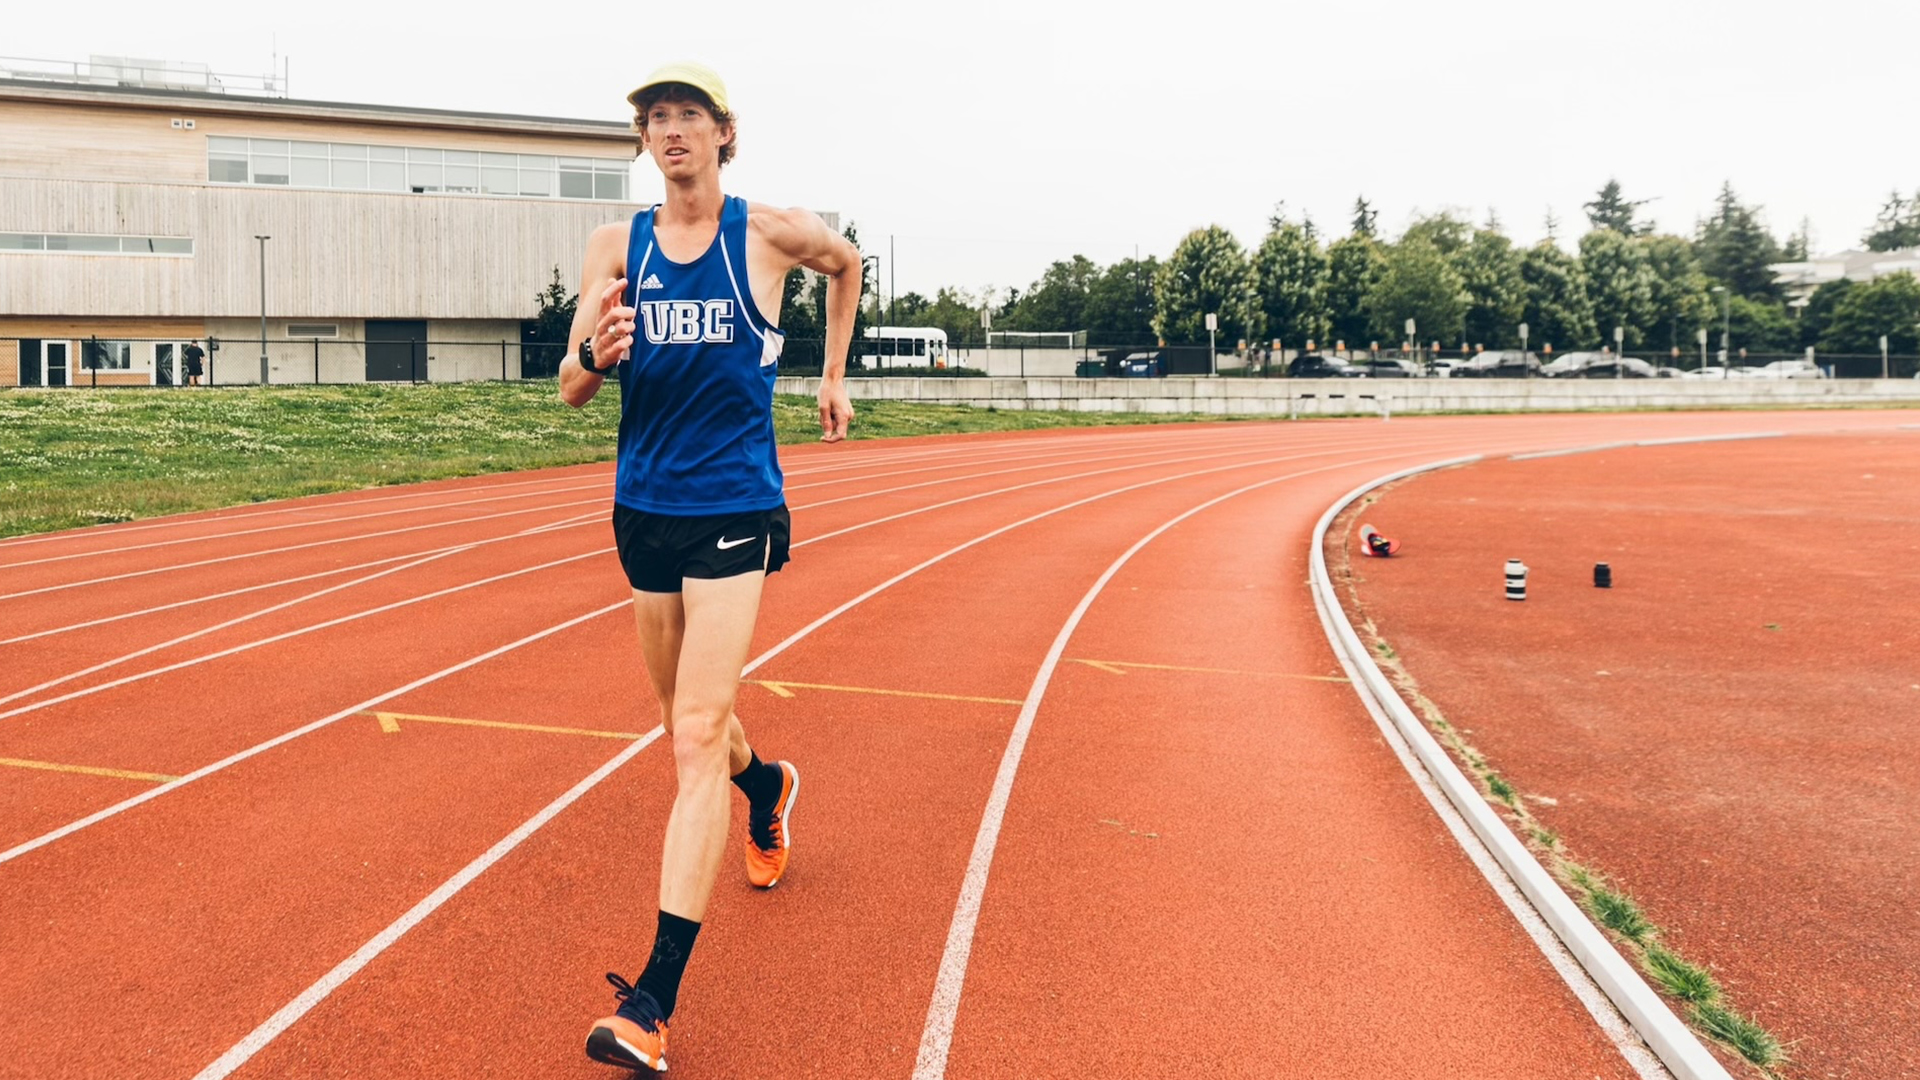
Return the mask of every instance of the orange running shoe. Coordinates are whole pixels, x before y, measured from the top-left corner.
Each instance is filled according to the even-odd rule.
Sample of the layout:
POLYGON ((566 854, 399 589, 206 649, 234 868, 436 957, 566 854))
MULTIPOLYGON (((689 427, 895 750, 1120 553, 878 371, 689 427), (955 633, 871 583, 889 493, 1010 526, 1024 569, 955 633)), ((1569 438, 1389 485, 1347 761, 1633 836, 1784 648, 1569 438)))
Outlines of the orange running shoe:
POLYGON ((622 1002, 615 1014, 595 1022, 587 1039, 585 1052, 594 1060, 635 1070, 667 1071, 666 1052, 668 1028, 657 1003, 650 994, 638 991, 617 974, 608 972, 606 978, 616 989, 616 998, 622 1002))
POLYGON ((771 888, 781 879, 787 866, 791 843, 791 812, 799 787, 798 770, 788 761, 776 762, 782 773, 783 781, 780 795, 774 806, 763 815, 758 809, 750 809, 748 833, 745 844, 745 857, 750 883, 761 888, 771 888))

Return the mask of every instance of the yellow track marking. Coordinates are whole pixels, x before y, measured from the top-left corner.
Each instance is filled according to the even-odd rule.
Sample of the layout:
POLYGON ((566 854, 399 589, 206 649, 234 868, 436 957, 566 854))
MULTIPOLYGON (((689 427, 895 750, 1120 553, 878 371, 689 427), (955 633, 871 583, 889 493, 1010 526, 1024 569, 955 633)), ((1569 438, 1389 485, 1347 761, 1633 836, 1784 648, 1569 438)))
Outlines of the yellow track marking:
POLYGON ((370 714, 379 720, 382 731, 390 734, 400 732, 400 722, 429 723, 543 733, 605 738, 631 741, 645 738, 643 734, 563 727, 398 713, 374 712, 370 714))
POLYGON ((1014 705, 1023 705, 1023 700, 924 692, 795 682, 783 680, 742 680, 760 686, 781 697, 791 698, 795 695, 791 692, 793 688, 938 700, 1014 705))
POLYGON ((0 758, 0 765, 21 768, 110 777, 164 783, 179 779, 171 775, 88 766, 75 765, 7 758, 0 758))
POLYGON ((1068 658, 1073 662, 1090 666, 1118 675, 1125 675, 1125 669, 1142 669, 1296 679, 1342 683, 1350 681, 1344 677, 1256 671, 1132 662, 1068 658))

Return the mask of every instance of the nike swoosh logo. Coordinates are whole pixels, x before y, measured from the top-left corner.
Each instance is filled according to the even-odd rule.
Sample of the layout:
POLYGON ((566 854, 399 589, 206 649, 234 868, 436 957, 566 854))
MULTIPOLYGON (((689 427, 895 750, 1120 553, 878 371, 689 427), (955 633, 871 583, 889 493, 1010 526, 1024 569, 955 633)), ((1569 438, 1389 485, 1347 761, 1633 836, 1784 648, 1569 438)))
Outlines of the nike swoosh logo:
POLYGON ((757 540, 759 537, 750 536, 750 537, 730 541, 724 538, 720 538, 717 542, 717 547, 721 550, 728 550, 757 540))

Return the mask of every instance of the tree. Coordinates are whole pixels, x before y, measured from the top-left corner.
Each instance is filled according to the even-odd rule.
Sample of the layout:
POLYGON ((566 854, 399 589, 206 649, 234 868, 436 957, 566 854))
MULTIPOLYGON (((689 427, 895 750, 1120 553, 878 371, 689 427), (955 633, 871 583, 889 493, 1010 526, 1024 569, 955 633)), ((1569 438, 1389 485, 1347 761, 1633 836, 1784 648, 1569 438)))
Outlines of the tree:
POLYGON ((1295 223, 1286 217, 1282 206, 1277 206, 1269 223, 1270 230, 1253 259, 1259 305, 1267 323, 1265 335, 1281 339, 1286 345, 1301 349, 1308 340, 1317 341, 1325 337, 1328 322, 1325 304, 1327 280, 1327 257, 1320 247, 1310 219, 1295 223))
POLYGON ((1085 308, 1085 321, 1090 341, 1109 344, 1149 344, 1154 338, 1155 282, 1160 266, 1157 258, 1150 256, 1144 260, 1124 259, 1113 263, 1090 285, 1085 308))
POLYGON ((1445 211, 1417 218, 1402 235, 1401 242, 1412 240, 1423 241, 1434 247, 1444 256, 1451 259, 1458 255, 1471 241, 1472 229, 1469 223, 1445 211))
POLYGON ((1521 273, 1526 292, 1524 319, 1530 327, 1529 344, 1536 349, 1552 344, 1565 351, 1593 343, 1597 336, 1584 276, 1578 261, 1549 240, 1543 240, 1522 254, 1521 273))
POLYGON ((1780 303, 1785 298, 1768 265, 1781 261, 1781 248, 1761 221, 1758 207, 1743 206, 1728 181, 1717 198, 1715 214, 1701 224, 1695 247, 1703 271, 1717 282, 1727 286, 1737 295, 1758 301, 1780 303))
POLYGON ((1192 232, 1182 240, 1156 277, 1154 331, 1170 342, 1195 342, 1209 339, 1204 317, 1209 313, 1218 313, 1220 332, 1230 342, 1241 333, 1256 338, 1263 327, 1254 302, 1255 294, 1249 263, 1239 242, 1225 228, 1213 226, 1192 232))
POLYGON ((1055 331, 1085 329, 1085 311, 1091 286, 1100 273, 1098 266, 1083 255, 1074 255, 1069 261, 1054 261, 1043 275, 1013 306, 1003 326, 996 320, 996 327, 1009 330, 1055 331))
POLYGON ((1920 283, 1911 272, 1900 272, 1855 285, 1837 302, 1822 347, 1836 352, 1849 353, 1879 353, 1879 336, 1888 336, 1890 352, 1897 354, 1920 353, 1920 283))
POLYGON ((1330 318, 1329 335, 1353 348, 1361 348, 1369 339, 1368 318, 1364 305, 1365 298, 1384 268, 1385 257, 1380 244, 1369 234, 1356 232, 1332 243, 1328 249, 1328 277, 1326 303, 1330 318))
POLYGON ((919 317, 919 325, 938 327, 946 332, 951 343, 983 341, 984 332, 980 325, 980 311, 985 302, 962 289, 943 287, 938 292, 919 317))
POLYGON ((1595 201, 1583 204, 1592 228, 1596 230, 1611 230, 1625 236, 1639 235, 1649 231, 1651 227, 1636 223, 1636 210, 1651 200, 1624 200, 1618 179, 1610 178, 1597 195, 1595 201))
POLYGON ((1758 300, 1736 295, 1729 300, 1728 317, 1731 329, 1731 350, 1737 351, 1744 348, 1750 352, 1786 352, 1793 348, 1797 335, 1794 326, 1781 305, 1767 300, 1758 300))
POLYGON ((537 306, 534 319, 522 324, 522 377, 545 377, 557 374, 560 363, 565 357, 579 298, 567 289, 560 268, 555 264, 550 284, 533 298, 537 306))
POLYGON ((1802 349, 1809 347, 1826 348, 1830 339, 1828 329, 1839 305, 1857 283, 1844 278, 1820 285, 1809 297, 1798 318, 1797 346, 1802 349))
POLYGON ((1468 297, 1463 329, 1464 341, 1494 348, 1504 348, 1517 345, 1517 326, 1524 316, 1526 291, 1521 272, 1521 257, 1511 241, 1491 225, 1477 231, 1455 261, 1468 297))
POLYGON ((1662 234, 1645 237, 1640 242, 1645 253, 1651 289, 1650 317, 1647 327, 1647 344, 1690 350, 1694 344, 1696 332, 1713 324, 1716 310, 1710 291, 1710 284, 1700 269, 1691 243, 1682 237, 1662 234))
POLYGON ((1377 238, 1377 221, 1378 213, 1364 197, 1356 197, 1350 231, 1354 234, 1372 238, 1377 238))
POLYGON ((1654 321, 1653 298, 1653 272, 1647 264, 1646 252, 1637 240, 1607 227, 1589 232, 1580 240, 1580 263, 1586 278, 1597 330, 1602 342, 1612 342, 1612 330, 1617 326, 1625 330, 1625 348, 1644 349, 1651 339, 1651 325, 1654 321))
POLYGON ((1811 220, 1807 217, 1803 217, 1800 227, 1790 236, 1782 251, 1782 260, 1789 262, 1802 262, 1809 259, 1811 250, 1811 220))
POLYGON ((1877 216, 1874 228, 1862 238, 1868 251, 1880 252, 1920 246, 1920 191, 1911 199, 1904 199, 1895 189, 1877 216))
POLYGON ((1366 294, 1362 303, 1377 341, 1405 341, 1404 323, 1410 318, 1416 321, 1417 334, 1449 340, 1459 338, 1469 301, 1463 280, 1444 254, 1429 239, 1417 235, 1392 246, 1387 252, 1383 270, 1366 294))
POLYGON ((895 297, 889 305, 889 317, 896 326, 925 326, 924 315, 932 304, 926 297, 910 290, 908 293, 895 297))

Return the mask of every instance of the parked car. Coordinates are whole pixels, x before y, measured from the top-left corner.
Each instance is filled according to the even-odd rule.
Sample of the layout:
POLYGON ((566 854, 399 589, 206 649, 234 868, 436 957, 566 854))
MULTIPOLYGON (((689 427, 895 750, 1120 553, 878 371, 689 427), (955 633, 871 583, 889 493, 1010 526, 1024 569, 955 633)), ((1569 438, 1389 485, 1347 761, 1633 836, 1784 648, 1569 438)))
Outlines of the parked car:
POLYGON ((1591 379, 1628 378, 1651 378, 1656 376, 1657 370, 1653 364, 1637 358, 1623 357, 1617 359, 1609 358, 1592 363, 1580 372, 1577 377, 1591 379))
POLYGON ((1442 378, 1450 377, 1462 361, 1447 359, 1435 359, 1429 363, 1429 372, 1433 377, 1442 378))
POLYGON ((1743 378, 1748 377, 1747 373, 1748 369, 1740 368, 1728 368, 1716 365, 1709 365, 1699 368, 1685 371, 1682 377, 1689 379, 1714 379, 1743 378))
POLYGON ((1684 370, 1676 367, 1662 365, 1656 368, 1656 377, 1663 378, 1677 378, 1682 377, 1686 374, 1684 370))
POLYGON ((1750 377, 1784 379, 1818 379, 1827 377, 1826 372, 1813 362, 1805 359, 1789 359, 1774 361, 1757 368, 1749 369, 1750 377))
POLYGON ((1566 353, 1543 365, 1539 370, 1540 374, 1547 377, 1566 377, 1580 373, 1591 363, 1607 358, 1609 354, 1582 351, 1566 353))
POLYGON ((1411 361, 1389 358, 1376 358, 1371 360, 1351 365, 1359 377, 1386 378, 1404 378, 1416 376, 1420 373, 1411 361))
POLYGON ((1500 350, 1480 353, 1471 359, 1455 365, 1450 376, 1454 378, 1469 377, 1523 377, 1531 373, 1537 375, 1543 366, 1537 356, 1530 352, 1523 354, 1517 350, 1500 350))
POLYGON ((1287 374, 1293 378, 1348 378, 1359 377, 1362 373, 1357 367, 1337 358, 1318 354, 1305 354, 1297 357, 1289 364, 1287 374))

